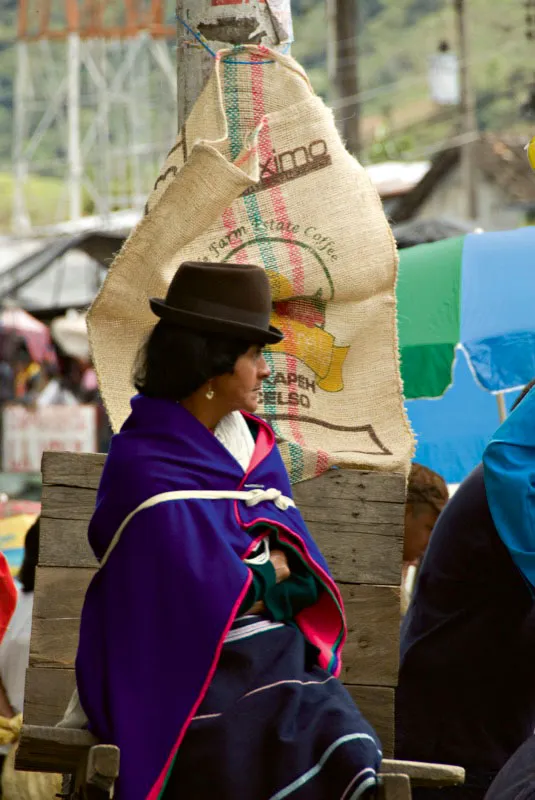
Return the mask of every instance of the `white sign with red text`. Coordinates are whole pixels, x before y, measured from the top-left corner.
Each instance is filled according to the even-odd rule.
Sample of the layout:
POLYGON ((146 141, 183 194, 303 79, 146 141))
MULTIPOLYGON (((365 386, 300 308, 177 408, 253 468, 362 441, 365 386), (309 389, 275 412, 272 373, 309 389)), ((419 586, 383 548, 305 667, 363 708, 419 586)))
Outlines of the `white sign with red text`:
POLYGON ((87 405, 76 405, 44 406, 33 410, 17 405, 8 405, 3 409, 2 426, 2 468, 4 472, 40 472, 42 453, 47 450, 81 452, 95 452, 97 443, 97 406, 87 405))

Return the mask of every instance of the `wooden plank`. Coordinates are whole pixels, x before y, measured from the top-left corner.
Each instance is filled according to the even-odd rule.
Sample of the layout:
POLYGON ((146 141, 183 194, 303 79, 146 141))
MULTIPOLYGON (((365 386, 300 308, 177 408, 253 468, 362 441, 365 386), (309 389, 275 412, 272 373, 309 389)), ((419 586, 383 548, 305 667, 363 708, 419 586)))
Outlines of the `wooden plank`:
MULTIPOLYGON (((399 584, 401 577, 401 566, 403 527, 399 522, 403 513, 401 508, 391 503, 369 503, 364 513, 365 519, 356 523, 351 516, 354 512, 343 509, 343 503, 339 502, 336 508, 329 507, 324 509, 309 508, 306 518, 307 523, 327 561, 336 581, 386 585, 399 584), (372 516, 380 517, 380 505, 388 509, 387 517, 394 517, 394 510, 398 510, 397 523, 386 519, 376 524, 369 522, 372 516)), ((48 486, 43 488, 43 512, 41 532, 40 564, 50 566, 65 566, 86 567, 97 564, 87 541, 87 527, 95 502, 95 491, 70 487, 48 486)))
POLYGON ((63 717, 75 687, 75 674, 73 669, 50 669, 30 666, 26 674, 26 683, 24 703, 24 719, 26 725, 56 725, 63 717))
MULTIPOLYGON (((343 681, 354 684, 380 686, 395 686, 397 676, 399 640, 399 590, 395 587, 380 587, 340 584, 348 621, 348 639, 344 653, 343 681)), ((80 614, 87 587, 94 573, 92 569, 78 569, 47 567, 39 567, 37 571, 30 658, 31 664, 59 668, 73 665, 75 658, 80 614)))
MULTIPOLYGON (((387 536, 397 535, 389 531, 389 525, 404 525, 404 503, 370 498, 362 491, 358 492, 346 478, 344 484, 345 496, 340 493, 338 484, 334 480, 324 481, 327 476, 334 473, 328 473, 318 479, 317 495, 310 488, 306 494, 299 492, 301 484, 293 488, 295 501, 309 525, 333 524, 340 525, 344 530, 353 529, 356 524, 371 534, 377 531, 387 536), (328 493, 335 490, 332 495, 328 493)), ((356 471, 346 471, 355 476, 359 475, 356 471)))
POLYGON ((21 770, 60 773, 74 773, 87 754, 89 748, 97 743, 96 739, 87 731, 60 729, 24 724, 22 731, 21 738, 16 757, 16 767, 21 770))
POLYGON ((362 686, 350 685, 346 684, 346 688, 364 716, 371 724, 379 737, 382 745, 383 755, 387 757, 392 757, 394 753, 394 715, 395 693, 393 688, 362 686))
MULTIPOLYGON (((402 527, 393 525, 384 525, 384 532, 369 534, 366 528, 356 525, 345 530, 339 525, 333 528, 324 524, 316 526, 315 538, 327 561, 336 581, 392 585, 400 582, 402 539, 402 527)), ((97 567, 97 562, 87 540, 88 519, 53 519, 47 516, 49 509, 47 504, 44 508, 41 526, 39 564, 43 566, 86 567, 97 567)))
POLYGON ((320 497, 314 504, 296 503, 310 527, 325 525, 339 525, 344 530, 354 530, 357 524, 363 532, 373 533, 377 530, 380 535, 395 536, 397 532, 390 532, 390 525, 403 526, 404 520, 404 505, 397 503, 373 501, 365 499, 354 499, 350 497, 333 499, 325 497, 321 502, 320 497))
MULTIPOLYGON (((33 725, 55 725, 62 719, 75 687, 75 674, 73 669, 50 669, 32 666, 27 670, 24 712, 25 723, 33 725)), ((394 743, 394 692, 393 688, 366 686, 345 685, 361 711, 377 731, 383 745, 383 752, 387 757, 393 753, 394 743)))
MULTIPOLYGON (((48 669, 40 667, 30 667, 27 673, 24 712, 25 722, 30 725, 56 725, 63 717, 75 686, 75 674, 73 669, 48 669)), ((394 692, 393 688, 345 685, 363 714, 371 723, 381 740, 385 757, 393 756, 394 748, 394 692)))
POLYGON ((81 520, 89 522, 94 510, 96 499, 96 490, 70 487, 43 485, 41 503, 42 501, 43 516, 54 519, 81 520))
MULTIPOLYGON (((400 583, 403 535, 405 482, 401 475, 345 470, 332 470, 313 480, 294 486, 295 498, 315 539, 323 553, 337 581, 389 585, 400 583)), ((43 487, 43 517, 40 564, 53 566, 92 566, 95 562, 87 542, 86 528, 94 508, 98 480, 104 457, 99 454, 46 453, 43 457, 44 478, 49 485, 43 487)))
POLYGON ((318 524, 307 519, 307 524, 327 562, 334 578, 337 582, 379 585, 398 585, 401 581, 401 566, 403 542, 403 526, 392 524, 384 527, 386 535, 382 533, 369 533, 369 529, 355 525, 344 529, 341 525, 318 524))
POLYGON ((452 765, 409 761, 384 759, 381 766, 381 772, 384 774, 401 773, 409 776, 414 785, 421 786, 436 787, 434 788, 464 784, 465 778, 465 770, 461 767, 452 765))
MULTIPOLYGON (((292 488, 299 503, 315 503, 326 494, 334 500, 338 498, 346 501, 350 498, 359 501, 405 504, 405 480, 402 474, 344 469, 346 470, 331 470, 318 478, 297 484, 292 488)), ((68 452, 45 452, 43 455, 42 468, 44 484, 93 489, 97 489, 106 456, 102 454, 79 454, 68 452)))
POLYGON ((42 515, 40 530, 39 564, 43 566, 86 567, 97 567, 97 561, 89 545, 87 534, 88 524, 86 520, 54 519, 42 515))
POLYGON ((341 499, 346 502, 350 499, 370 501, 387 502, 404 505, 405 501, 406 482, 404 476, 400 474, 346 469, 333 469, 316 478, 294 485, 293 489, 294 495, 298 500, 298 504, 317 503, 319 498, 323 496, 334 499, 341 499))
POLYGON ((401 475, 364 472, 353 470, 332 470, 317 478, 293 486, 294 498, 311 532, 324 555, 336 581, 388 585, 400 584, 404 521, 405 481, 401 475))
MULTIPOLYGON (((17 768, 25 770, 63 772, 74 772, 81 759, 85 756, 90 748, 98 744, 96 739, 87 731, 65 729, 24 724, 22 731, 21 740, 17 756, 17 768)), ((382 762, 381 775, 406 774, 415 785, 436 787, 460 784, 464 782, 464 770, 456 766, 392 760, 385 757, 382 762)), ((117 757, 110 752, 109 764, 114 770, 117 757)))
POLYGON ((90 750, 84 772, 82 774, 82 785, 87 784, 89 797, 89 787, 93 786, 99 790, 99 794, 94 796, 109 796, 109 793, 113 791, 114 784, 119 776, 120 760, 120 752, 118 747, 111 745, 93 745, 90 750))
POLYGON ((406 775, 395 773, 384 775, 380 774, 378 783, 377 800, 412 800, 411 783, 410 778, 406 775))
POLYGON ((32 623, 32 630, 30 654, 30 666, 38 666, 58 668, 66 667, 73 668, 78 645, 79 635, 79 618, 44 619, 34 616, 32 623))
POLYGON ((77 487, 91 489, 97 489, 99 484, 102 470, 106 458, 106 454, 93 454, 49 451, 44 453, 42 459, 42 468, 43 484, 77 487))
POLYGON ((400 587, 366 586, 355 586, 341 583, 340 587, 345 606, 348 628, 348 636, 343 655, 342 679, 345 683, 376 686, 396 686, 399 665, 400 587))
POLYGON ((47 567, 38 567, 36 573, 35 595, 33 613, 33 618, 56 619, 72 619, 79 620, 86 591, 90 581, 95 572, 94 568, 78 569, 47 567))

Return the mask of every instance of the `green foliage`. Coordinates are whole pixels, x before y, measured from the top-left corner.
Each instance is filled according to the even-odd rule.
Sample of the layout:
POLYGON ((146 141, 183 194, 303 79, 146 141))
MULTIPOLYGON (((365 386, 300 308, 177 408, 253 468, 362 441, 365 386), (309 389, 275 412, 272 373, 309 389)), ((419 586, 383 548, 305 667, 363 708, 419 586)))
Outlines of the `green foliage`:
MULTIPOLYGON (((56 209, 65 192, 65 185, 56 179, 41 177, 28 179, 25 189, 26 202, 34 225, 44 225, 51 223, 50 213, 51 209, 56 209)), ((13 191, 13 176, 8 173, 0 172, 0 230, 9 229, 11 222, 13 191)))
MULTIPOLYGON (((429 56, 435 53, 439 42, 445 38, 454 48, 456 33, 452 0, 359 0, 359 27, 347 32, 347 38, 357 37, 359 52, 359 79, 363 95, 361 103, 364 133, 369 146, 365 158, 376 160, 387 158, 422 158, 450 136, 458 124, 457 108, 440 112, 430 102, 427 78, 429 56)), ((520 106, 526 100, 528 87, 533 78, 533 46, 524 37, 524 0, 466 0, 469 11, 470 56, 477 99, 477 117, 481 129, 505 132, 522 132, 528 139, 535 132, 519 115, 520 106)), ((292 0, 296 39, 292 53, 306 68, 316 90, 325 98, 329 95, 326 65, 327 35, 324 0, 292 0)), ((0 168, 9 174, 12 145, 13 90, 16 56, 14 44, 17 0, 0 0, 0 168)), ((29 198, 36 209, 38 220, 46 221, 46 212, 55 207, 64 190, 62 184, 52 175, 28 183, 29 198)), ((0 227, 9 223, 12 186, 10 175, 0 173, 0 227)), ((40 161, 56 161, 66 156, 53 133, 43 141, 40 161)), ((124 8, 124 0, 108 0, 106 7, 107 18, 118 20, 124 8)), ((62 4, 53 0, 54 16, 62 4)), ((84 126, 87 122, 85 108, 81 113, 84 126)), ((86 200, 86 210, 92 210, 91 202, 86 200)), ((117 193, 122 195, 124 187, 117 186, 117 193)))
MULTIPOLYGON (((456 27, 452 0, 359 0, 359 30, 347 31, 347 37, 357 36, 359 52, 359 79, 363 96, 361 105, 365 137, 370 140, 370 129, 375 130, 367 157, 374 160, 386 157, 421 158, 455 131, 458 124, 458 112, 454 107, 442 114, 431 104, 427 77, 429 57, 435 53, 441 40, 447 40, 454 50, 456 45, 456 27)), ((526 100, 528 87, 533 75, 533 45, 525 40, 523 0, 468 0, 470 51, 473 84, 476 92, 478 122, 483 130, 533 135, 533 129, 519 115, 520 106, 526 100)), ((329 89, 326 72, 326 27, 323 0, 293 0, 296 39, 292 52, 307 68, 316 91, 326 97, 329 89)))

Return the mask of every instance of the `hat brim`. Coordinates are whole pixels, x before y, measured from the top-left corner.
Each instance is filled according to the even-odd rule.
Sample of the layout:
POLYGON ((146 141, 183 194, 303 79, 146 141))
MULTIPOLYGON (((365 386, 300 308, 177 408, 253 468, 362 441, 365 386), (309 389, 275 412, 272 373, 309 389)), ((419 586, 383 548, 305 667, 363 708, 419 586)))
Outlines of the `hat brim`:
POLYGON ((283 332, 271 325, 267 328, 258 327, 225 319, 220 319, 197 313, 177 309, 167 305, 162 299, 150 298, 150 306, 153 313, 162 320, 196 331, 211 333, 221 333, 248 341, 254 344, 276 344, 284 338, 283 332))

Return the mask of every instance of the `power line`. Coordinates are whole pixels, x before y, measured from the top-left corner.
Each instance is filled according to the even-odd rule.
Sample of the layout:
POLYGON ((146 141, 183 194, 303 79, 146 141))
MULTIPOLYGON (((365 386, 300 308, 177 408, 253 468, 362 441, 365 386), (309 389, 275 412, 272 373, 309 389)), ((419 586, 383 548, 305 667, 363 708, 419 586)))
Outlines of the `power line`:
POLYGON ((422 149, 414 148, 403 153, 403 161, 407 155, 411 157, 411 160, 419 160, 424 159, 428 160, 446 150, 479 141, 481 135, 479 130, 473 130, 456 135, 440 141, 422 149))
MULTIPOLYGON (((380 85, 372 89, 364 90, 354 96, 341 99, 332 103, 331 106, 334 110, 350 105, 356 100, 365 101, 381 94, 388 94, 398 91, 400 86, 422 83, 427 82, 427 74, 425 75, 419 75, 407 76, 391 83, 380 85)), ((474 57, 466 60, 466 64, 470 65, 486 63, 490 61, 495 57, 495 53, 488 53, 483 56, 474 57)), ((509 45, 501 50, 501 55, 519 46, 514 42, 509 42, 509 45)), ((461 61, 458 65, 461 66, 461 61)))

